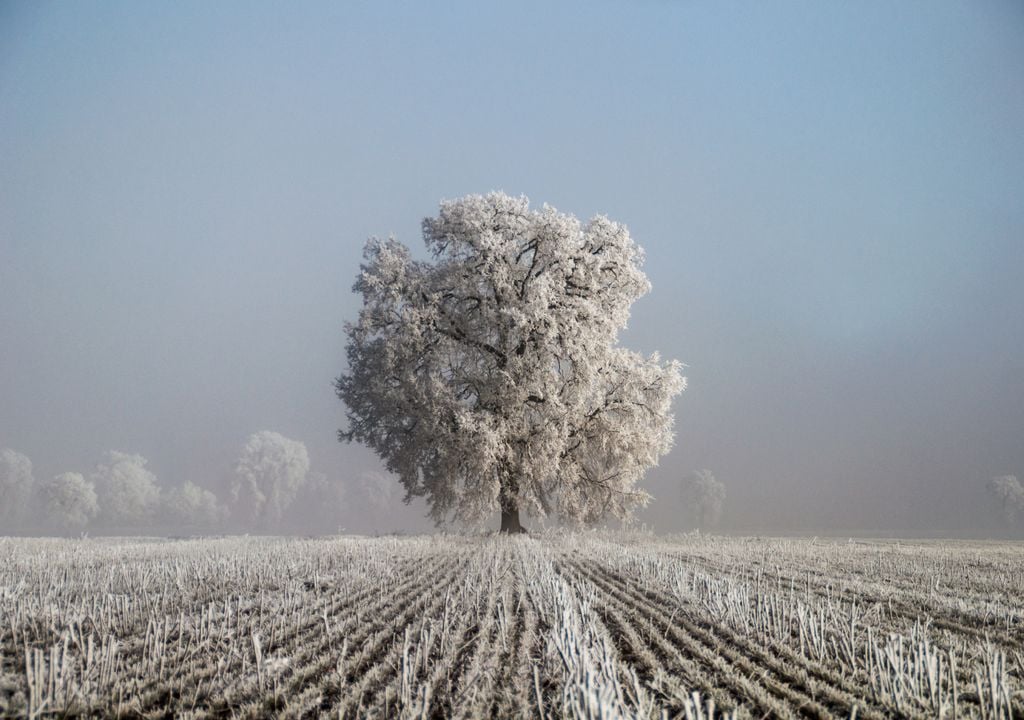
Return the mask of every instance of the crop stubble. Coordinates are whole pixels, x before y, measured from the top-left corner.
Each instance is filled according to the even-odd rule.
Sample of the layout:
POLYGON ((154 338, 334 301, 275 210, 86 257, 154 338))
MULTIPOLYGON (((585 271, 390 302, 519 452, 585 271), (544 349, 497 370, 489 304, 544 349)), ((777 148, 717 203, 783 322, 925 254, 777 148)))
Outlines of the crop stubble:
POLYGON ((951 717, 1024 718, 1024 571, 1021 545, 742 539, 690 536, 659 538, 635 534, 552 533, 526 537, 439 536, 408 538, 121 540, 0 539, 0 715, 16 717, 267 717, 651 717, 951 717))

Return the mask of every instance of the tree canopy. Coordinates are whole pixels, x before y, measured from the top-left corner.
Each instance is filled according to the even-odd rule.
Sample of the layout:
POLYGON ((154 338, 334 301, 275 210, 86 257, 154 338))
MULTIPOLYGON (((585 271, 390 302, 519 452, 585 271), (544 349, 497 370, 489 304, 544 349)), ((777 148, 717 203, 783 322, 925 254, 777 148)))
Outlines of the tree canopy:
POLYGON ((264 528, 273 528, 279 525, 285 513, 306 481, 311 466, 305 444, 300 441, 290 439, 272 431, 262 431, 250 435, 237 463, 231 489, 231 493, 239 519, 264 528))
POLYGON ((147 523, 158 508, 160 490, 156 476, 146 468, 148 461, 140 455, 109 450, 90 478, 99 499, 100 518, 105 525, 121 527, 136 526, 147 523))
POLYGON ((0 452, 0 523, 6 528, 20 527, 24 525, 35 485, 32 462, 23 454, 5 447, 0 452))
POLYGON ((503 530, 519 530, 519 510, 541 517, 553 513, 573 522, 593 522, 609 516, 623 518, 650 498, 636 483, 673 443, 671 401, 685 386, 678 361, 663 362, 657 354, 647 357, 616 345, 619 332, 627 323, 631 304, 651 287, 641 268, 643 254, 624 226, 599 215, 585 224, 548 206, 531 211, 526 198, 494 193, 442 202, 438 216, 423 220, 422 229, 430 261, 415 260, 407 247, 393 239, 368 241, 355 289, 364 299, 358 322, 346 325, 348 369, 336 381, 337 394, 346 404, 349 427, 340 438, 361 441, 375 450, 404 486, 407 500, 423 495, 435 520, 478 522, 500 508, 503 530))
POLYGON ((66 530, 83 528, 99 513, 98 499, 94 486, 79 473, 65 472, 56 476, 42 486, 43 506, 47 522, 66 530))
POLYGON ((1016 476, 1012 475, 993 477, 988 484, 988 490, 997 502, 1007 525, 1012 526, 1016 523, 1019 515, 1024 514, 1024 489, 1016 476))

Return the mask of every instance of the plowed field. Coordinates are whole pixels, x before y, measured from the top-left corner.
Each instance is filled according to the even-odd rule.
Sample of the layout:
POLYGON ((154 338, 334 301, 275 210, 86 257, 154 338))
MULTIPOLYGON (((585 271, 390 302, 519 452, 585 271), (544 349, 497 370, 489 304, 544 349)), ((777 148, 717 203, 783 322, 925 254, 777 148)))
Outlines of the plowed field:
POLYGON ((131 540, 56 540, 0 539, 0 715, 16 717, 378 718, 581 717, 591 718, 838 717, 1024 718, 1024 545, 988 543, 793 540, 552 534, 517 538, 454 536, 390 538, 131 540))

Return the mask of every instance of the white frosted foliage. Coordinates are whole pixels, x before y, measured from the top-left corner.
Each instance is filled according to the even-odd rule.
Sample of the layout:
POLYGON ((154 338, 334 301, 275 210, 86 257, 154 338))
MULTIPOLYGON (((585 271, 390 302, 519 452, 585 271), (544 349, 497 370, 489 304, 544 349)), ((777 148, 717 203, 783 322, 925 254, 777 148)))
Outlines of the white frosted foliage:
POLYGON ((224 517, 224 513, 214 493, 190 481, 186 481, 183 485, 175 488, 164 494, 163 506, 169 520, 177 525, 188 527, 208 529, 215 527, 224 517))
POLYGON ((150 521, 158 507, 160 493, 156 476, 146 468, 147 460, 140 455, 110 450, 90 478, 95 486, 99 501, 101 519, 110 525, 138 526, 150 521))
POLYGON ((0 522, 5 529, 24 525, 33 490, 34 482, 32 462, 27 456, 11 449, 6 448, 0 451, 0 522))
POLYGON ((306 480, 310 467, 310 463, 306 447, 302 442, 289 439, 276 432, 264 431, 252 434, 248 439, 237 464, 232 489, 232 496, 241 518, 258 525, 274 525, 280 522, 285 511, 291 504, 306 480))
POLYGON ((685 387, 679 364, 618 347, 617 334, 626 325, 631 304, 650 289, 641 267, 643 254, 624 226, 599 215, 586 223, 547 206, 531 211, 526 198, 494 193, 443 202, 438 217, 423 220, 423 234, 432 260, 417 262, 397 240, 369 240, 355 290, 364 297, 358 322, 348 325, 347 370, 337 381, 337 392, 348 408, 349 429, 342 437, 372 446, 404 486, 407 497, 425 496, 435 520, 480 521, 498 509, 561 517, 574 522, 592 522, 608 516, 625 517, 650 497, 636 484, 673 442, 671 399, 685 387))
POLYGON ((44 512, 48 523, 66 529, 79 529, 87 525, 99 513, 98 497, 93 484, 85 479, 81 473, 65 472, 44 483, 41 489, 41 496, 44 512))
POLYGON ((988 489, 999 505, 1005 520, 1009 524, 1014 524, 1020 515, 1024 515, 1024 489, 1016 476, 1012 475, 994 477, 989 483, 988 489))

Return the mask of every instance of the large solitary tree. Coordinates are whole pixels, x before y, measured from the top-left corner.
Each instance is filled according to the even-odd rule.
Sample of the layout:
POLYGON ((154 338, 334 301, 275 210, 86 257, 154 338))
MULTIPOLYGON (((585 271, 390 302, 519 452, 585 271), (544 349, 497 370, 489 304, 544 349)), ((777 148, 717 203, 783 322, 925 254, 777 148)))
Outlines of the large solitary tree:
POLYGON ((599 215, 585 224, 548 206, 531 211, 526 198, 494 193, 442 202, 438 218, 426 218, 421 226, 431 260, 415 261, 406 247, 393 239, 368 241, 355 290, 364 297, 358 322, 346 325, 348 369, 336 381, 337 394, 346 405, 349 428, 340 439, 361 441, 375 450, 404 486, 407 499, 424 496, 435 521, 478 522, 500 509, 502 532, 521 532, 520 511, 588 524, 610 516, 624 518, 650 498, 636 483, 673 443, 671 401, 685 386, 678 362, 646 357, 616 345, 618 333, 627 323, 630 305, 651 288, 640 266, 644 256, 624 226, 599 215))

